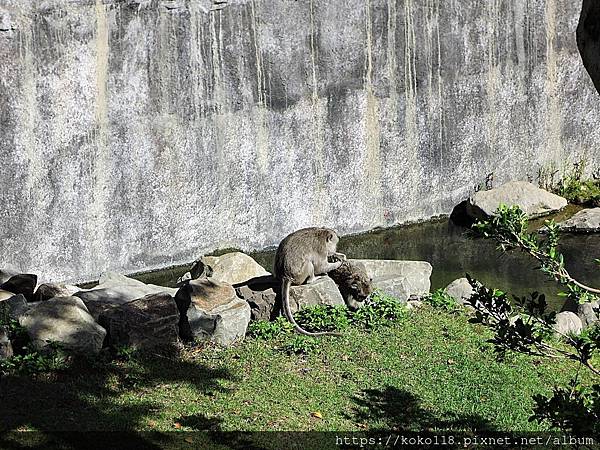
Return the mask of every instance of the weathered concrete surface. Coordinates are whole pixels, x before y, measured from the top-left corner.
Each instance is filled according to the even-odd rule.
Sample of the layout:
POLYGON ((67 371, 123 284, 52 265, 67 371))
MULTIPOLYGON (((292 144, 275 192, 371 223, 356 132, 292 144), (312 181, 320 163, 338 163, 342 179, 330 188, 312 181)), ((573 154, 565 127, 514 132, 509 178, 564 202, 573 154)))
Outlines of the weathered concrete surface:
POLYGON ((578 55, 575 36, 581 4, 571 0, 527 0, 511 2, 380 0, 291 1, 287 0, 231 0, 225 8, 209 13, 210 1, 0 0, 0 261, 40 275, 41 282, 92 279, 105 270, 132 271, 186 262, 217 247, 260 248, 274 244, 294 229, 314 225, 335 227, 342 234, 448 213, 493 171, 497 184, 512 179, 535 179, 540 167, 586 157, 591 171, 600 160, 600 99, 578 55))

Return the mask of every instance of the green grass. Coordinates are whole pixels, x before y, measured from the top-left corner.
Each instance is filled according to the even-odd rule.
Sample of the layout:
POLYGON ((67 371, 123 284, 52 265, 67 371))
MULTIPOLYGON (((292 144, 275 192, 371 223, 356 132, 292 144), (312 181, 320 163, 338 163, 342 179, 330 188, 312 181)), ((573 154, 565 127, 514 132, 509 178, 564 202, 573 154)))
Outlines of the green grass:
POLYGON ((425 307, 409 314, 396 324, 371 331, 348 328, 342 337, 325 337, 317 342, 318 351, 297 355, 282 350, 293 336, 282 336, 273 340, 249 339, 233 348, 223 349, 217 347, 187 348, 180 357, 171 359, 155 355, 138 356, 89 366, 89 361, 63 372, 26 377, 7 376, 0 380, 0 401, 1 431, 18 430, 133 430, 137 431, 210 430, 328 430, 359 431, 383 429, 408 430, 438 429, 473 432, 490 431, 537 431, 545 428, 528 420, 532 412, 532 394, 549 393, 552 386, 565 384, 576 369, 572 364, 514 355, 504 362, 496 361, 491 346, 485 342, 490 332, 469 322, 466 316, 425 307))

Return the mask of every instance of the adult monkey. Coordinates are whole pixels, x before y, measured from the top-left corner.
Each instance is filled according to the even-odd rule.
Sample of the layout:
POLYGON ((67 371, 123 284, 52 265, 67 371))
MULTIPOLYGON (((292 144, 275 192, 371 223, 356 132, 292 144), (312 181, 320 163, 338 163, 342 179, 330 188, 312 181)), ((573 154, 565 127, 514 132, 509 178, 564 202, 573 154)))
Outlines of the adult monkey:
POLYGON ((295 231, 282 240, 275 255, 274 272, 275 277, 281 282, 281 298, 284 315, 293 324, 296 331, 304 335, 311 336, 334 335, 339 337, 340 333, 332 332, 309 332, 300 327, 292 315, 289 303, 289 293, 291 285, 309 284, 317 280, 316 275, 323 275, 340 267, 346 256, 336 251, 339 238, 333 229, 312 227, 295 231), (329 263, 328 257, 337 260, 329 263))

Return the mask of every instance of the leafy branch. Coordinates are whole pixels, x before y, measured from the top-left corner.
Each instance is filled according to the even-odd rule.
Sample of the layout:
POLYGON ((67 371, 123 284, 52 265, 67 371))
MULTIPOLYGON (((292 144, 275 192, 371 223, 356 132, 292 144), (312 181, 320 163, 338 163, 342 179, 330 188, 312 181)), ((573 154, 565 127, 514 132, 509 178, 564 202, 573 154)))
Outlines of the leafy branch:
MULTIPOLYGON (((469 301, 476 311, 474 321, 481 322, 496 333, 490 341, 501 358, 509 351, 536 356, 573 360, 586 368, 596 377, 600 375, 600 370, 593 365, 592 359, 600 351, 600 327, 595 325, 586 329, 578 336, 561 332, 556 328, 556 312, 546 312, 547 304, 544 295, 536 292, 524 297, 515 297, 512 304, 504 292, 487 288, 466 275, 475 292, 469 301), (560 344, 549 337, 559 335, 566 345, 560 344)), ((526 215, 519 207, 501 205, 494 216, 487 220, 474 225, 474 229, 486 238, 495 239, 500 250, 519 249, 529 254, 540 263, 539 269, 566 288, 567 292, 559 294, 570 298, 578 303, 583 303, 598 300, 599 289, 587 286, 571 276, 565 266, 563 255, 558 251, 559 227, 552 221, 545 221, 546 236, 542 238, 538 233, 528 232, 529 223, 526 215)), ((552 397, 534 396, 536 406, 531 420, 550 423, 552 427, 576 433, 600 436, 600 384, 596 383, 589 387, 584 387, 578 379, 579 370, 568 388, 555 387, 552 397)))
POLYGON ((540 264, 540 270, 561 284, 569 289, 568 297, 577 298, 582 303, 597 300, 596 294, 600 294, 600 289, 590 287, 580 282, 570 275, 565 266, 563 255, 557 250, 559 239, 559 227, 553 220, 545 221, 546 238, 541 240, 538 232, 528 232, 528 219, 526 214, 517 206, 500 205, 495 215, 488 220, 476 223, 473 228, 486 238, 492 238, 497 241, 499 248, 505 251, 513 248, 517 248, 533 256, 540 264))

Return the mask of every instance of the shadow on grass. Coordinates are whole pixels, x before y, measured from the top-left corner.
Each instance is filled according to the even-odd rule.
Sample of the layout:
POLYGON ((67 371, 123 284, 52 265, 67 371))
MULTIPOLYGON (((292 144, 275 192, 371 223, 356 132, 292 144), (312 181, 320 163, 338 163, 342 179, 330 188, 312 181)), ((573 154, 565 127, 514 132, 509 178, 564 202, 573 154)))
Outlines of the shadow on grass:
MULTIPOLYGON (((149 433, 135 433, 140 429, 152 429, 152 424, 148 418, 162 407, 160 403, 152 400, 152 391, 166 384, 192 383, 198 394, 228 391, 219 384, 223 380, 238 381, 228 370, 210 368, 177 358, 141 356, 129 361, 98 362, 78 361, 63 372, 19 377, 13 376, 0 377, 0 448, 84 448, 92 448, 99 444, 104 448, 111 448, 111 443, 134 448, 164 448, 165 436, 149 433), (119 397, 131 389, 140 394, 137 399, 122 401, 119 397), (21 433, 17 431, 34 429, 34 433, 21 433)), ((206 429, 211 419, 189 416, 191 429, 206 429)), ((213 429, 219 429, 219 423, 214 422, 213 429)), ((171 438, 179 433, 168 433, 171 438)))
POLYGON ((353 398, 356 404, 355 413, 351 418, 358 423, 380 423, 378 427, 370 429, 390 430, 412 432, 432 432, 438 430, 451 431, 455 434, 468 435, 472 433, 492 432, 499 431, 488 420, 476 415, 467 415, 448 418, 440 416, 422 406, 420 399, 410 392, 389 386, 382 389, 373 389, 363 390, 361 396, 353 398))

